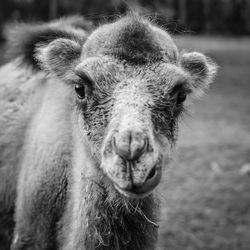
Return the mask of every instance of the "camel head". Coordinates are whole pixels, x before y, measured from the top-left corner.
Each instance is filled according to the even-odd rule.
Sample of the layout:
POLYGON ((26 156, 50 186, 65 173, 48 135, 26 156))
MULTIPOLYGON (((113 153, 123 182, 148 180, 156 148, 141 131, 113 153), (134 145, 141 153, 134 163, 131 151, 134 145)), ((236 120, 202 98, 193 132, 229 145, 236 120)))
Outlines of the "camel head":
POLYGON ((94 154, 99 167, 115 188, 120 193, 126 196, 136 198, 145 197, 159 184, 163 170, 168 168, 171 153, 177 138, 178 122, 186 106, 187 101, 201 95, 212 81, 216 71, 216 66, 206 57, 199 52, 179 53, 177 47, 168 33, 143 18, 127 16, 115 22, 101 26, 94 31, 82 45, 77 39, 65 38, 59 38, 37 49, 36 56, 42 67, 53 75, 68 83, 74 88, 76 108, 75 114, 79 130, 79 136, 90 145, 91 150, 94 154))

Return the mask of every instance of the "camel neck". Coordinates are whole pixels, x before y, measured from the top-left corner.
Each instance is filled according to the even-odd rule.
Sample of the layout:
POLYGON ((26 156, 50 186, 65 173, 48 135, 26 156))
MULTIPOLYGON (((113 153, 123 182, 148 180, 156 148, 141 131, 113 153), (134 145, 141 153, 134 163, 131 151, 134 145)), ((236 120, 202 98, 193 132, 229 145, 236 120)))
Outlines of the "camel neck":
POLYGON ((157 239, 157 219, 159 212, 157 199, 152 194, 142 199, 133 199, 125 197, 116 190, 111 182, 90 156, 86 147, 81 148, 79 143, 73 159, 73 173, 69 193, 69 200, 67 210, 64 217, 65 221, 64 235, 66 244, 62 249, 67 250, 71 249, 78 250, 130 250, 134 249, 139 250, 150 250, 154 249, 157 239))
POLYGON ((133 200, 123 197, 110 187, 106 189, 104 184, 92 182, 89 186, 88 199, 85 204, 86 204, 84 218, 87 221, 85 233, 84 242, 86 249, 107 249, 111 250, 124 249, 141 249, 145 250, 150 249, 154 249, 154 246, 157 239, 157 228, 156 219, 157 207, 155 199, 152 195, 142 199, 133 200))

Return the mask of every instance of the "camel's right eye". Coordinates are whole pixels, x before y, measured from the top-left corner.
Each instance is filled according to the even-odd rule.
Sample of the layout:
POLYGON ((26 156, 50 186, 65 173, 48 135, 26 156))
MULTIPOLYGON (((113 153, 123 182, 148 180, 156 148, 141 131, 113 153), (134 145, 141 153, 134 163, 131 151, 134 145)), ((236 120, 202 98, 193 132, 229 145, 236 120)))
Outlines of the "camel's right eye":
POLYGON ((78 98, 82 100, 83 98, 84 100, 86 95, 85 90, 85 86, 82 84, 75 84, 75 91, 77 94, 78 98))

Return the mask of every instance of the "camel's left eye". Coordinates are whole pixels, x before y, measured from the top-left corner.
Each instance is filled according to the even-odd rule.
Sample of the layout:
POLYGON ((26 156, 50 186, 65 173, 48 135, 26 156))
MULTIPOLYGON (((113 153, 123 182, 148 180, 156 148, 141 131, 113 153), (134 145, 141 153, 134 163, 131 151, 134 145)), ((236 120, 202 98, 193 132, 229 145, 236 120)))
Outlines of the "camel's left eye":
POLYGON ((176 102, 176 106, 178 106, 182 104, 186 99, 186 93, 183 91, 182 91, 178 93, 176 102))
POLYGON ((83 98, 84 100, 86 95, 85 90, 85 86, 81 84, 75 84, 75 91, 77 94, 78 98, 82 100, 83 98))

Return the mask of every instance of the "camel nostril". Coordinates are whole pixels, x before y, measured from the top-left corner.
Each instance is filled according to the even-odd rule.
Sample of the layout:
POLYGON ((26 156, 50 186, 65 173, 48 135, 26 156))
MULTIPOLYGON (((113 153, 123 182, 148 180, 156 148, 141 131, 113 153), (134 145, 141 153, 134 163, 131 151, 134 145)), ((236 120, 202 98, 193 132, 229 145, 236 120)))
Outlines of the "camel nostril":
POLYGON ((129 158, 130 152, 130 150, 128 146, 124 144, 120 143, 120 146, 119 143, 117 143, 115 136, 114 136, 112 140, 113 150, 114 148, 115 153, 119 155, 119 156, 125 160, 128 158, 129 158))
POLYGON ((149 141, 145 138, 143 138, 143 139, 139 141, 140 140, 136 140, 132 141, 131 145, 130 146, 130 160, 135 160, 139 158, 146 150, 147 146, 147 141, 149 141))
POLYGON ((116 134, 112 139, 112 145, 115 152, 117 154, 125 160, 132 161, 137 160, 146 150, 148 146, 148 140, 144 133, 140 132, 129 131, 125 131, 125 132, 116 134))

